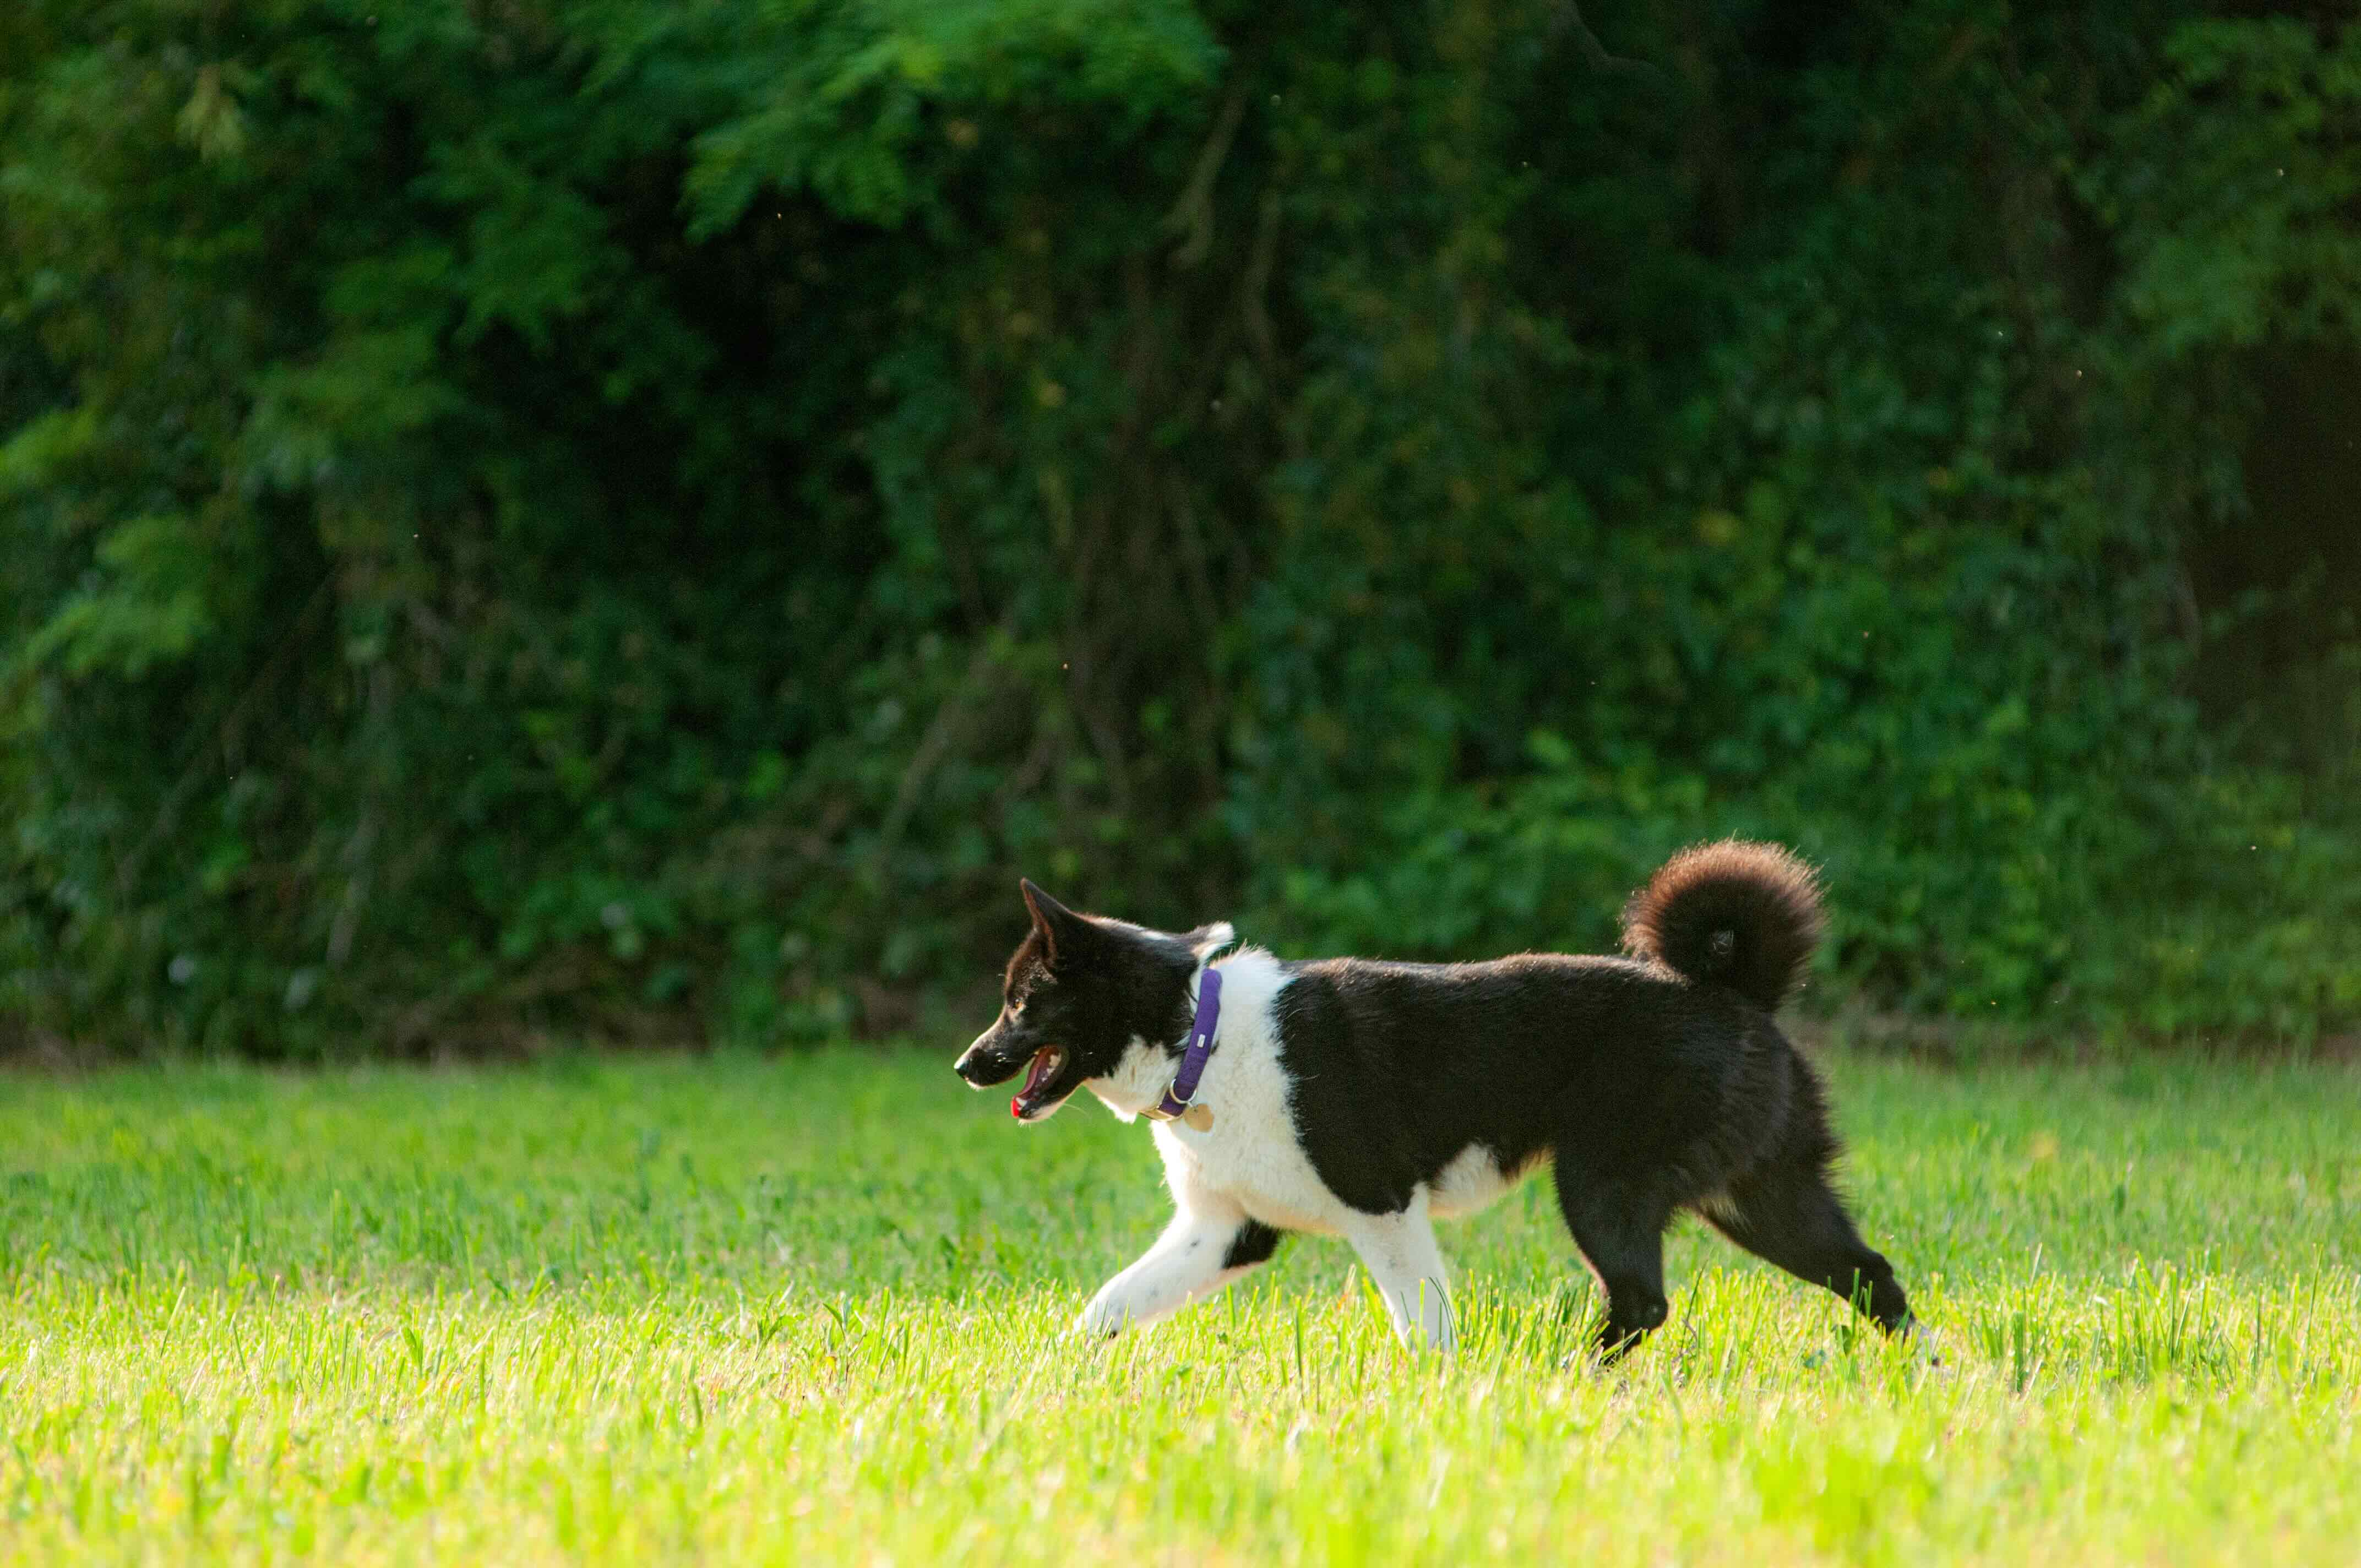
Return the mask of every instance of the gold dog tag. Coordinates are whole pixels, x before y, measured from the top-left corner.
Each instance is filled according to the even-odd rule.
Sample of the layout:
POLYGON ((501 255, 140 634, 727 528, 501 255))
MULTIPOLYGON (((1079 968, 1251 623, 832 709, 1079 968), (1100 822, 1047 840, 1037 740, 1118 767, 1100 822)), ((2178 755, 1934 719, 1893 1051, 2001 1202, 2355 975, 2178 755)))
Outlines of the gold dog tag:
POLYGON ((1188 1106, 1181 1118, 1188 1126, 1202 1132, 1209 1130, 1213 1124, 1213 1115, 1209 1104, 1199 1102, 1188 1106))

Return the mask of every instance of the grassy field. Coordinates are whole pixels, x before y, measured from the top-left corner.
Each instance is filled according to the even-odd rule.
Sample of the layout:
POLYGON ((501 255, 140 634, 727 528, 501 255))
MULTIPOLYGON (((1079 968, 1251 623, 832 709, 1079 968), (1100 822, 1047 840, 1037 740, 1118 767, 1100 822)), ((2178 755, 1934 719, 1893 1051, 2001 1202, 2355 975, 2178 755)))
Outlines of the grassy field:
POLYGON ((1106 1349, 1062 1337, 1087 1291, 1151 1239, 1165 1212, 1148 1137, 1084 1102, 1027 1132, 953 1082, 946 1057, 839 1051, 780 1059, 575 1059, 528 1069, 299 1075, 185 1069, 0 1082, 0 1560, 815 1561, 1438 1562, 1501 1557, 1599 1563, 1927 1560, 2351 1563, 2361 1557, 2361 1074, 2345 1066, 1936 1067, 1883 1057, 1832 1058, 1858 1213, 1941 1336, 1947 1364, 1931 1371, 1854 1328, 1835 1303, 1686 1228, 1672 1245, 1673 1319, 1618 1372, 1561 1369, 1593 1301, 1540 1184, 1446 1234, 1466 1344, 1444 1369, 1404 1356, 1341 1245, 1297 1240, 1251 1288, 1106 1349))

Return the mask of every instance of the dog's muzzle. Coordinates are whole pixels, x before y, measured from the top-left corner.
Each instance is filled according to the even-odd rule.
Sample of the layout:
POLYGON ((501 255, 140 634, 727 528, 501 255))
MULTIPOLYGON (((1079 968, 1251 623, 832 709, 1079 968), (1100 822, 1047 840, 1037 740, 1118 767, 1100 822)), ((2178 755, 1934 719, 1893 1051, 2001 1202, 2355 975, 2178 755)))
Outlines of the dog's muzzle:
POLYGON ((1056 1046, 1023 1042, 1020 1031, 1009 1031, 997 1025, 978 1038, 955 1063, 955 1070, 973 1088, 982 1089, 1011 1080, 1023 1070, 1025 1078, 1010 1106, 1012 1115, 1020 1122, 1037 1121, 1057 1110, 1076 1085, 1067 1051, 1056 1046))
POLYGON ((971 1087, 980 1090, 1006 1081, 1025 1068, 1034 1054, 1006 1039, 996 1026, 980 1035, 955 1061, 954 1069, 971 1087))

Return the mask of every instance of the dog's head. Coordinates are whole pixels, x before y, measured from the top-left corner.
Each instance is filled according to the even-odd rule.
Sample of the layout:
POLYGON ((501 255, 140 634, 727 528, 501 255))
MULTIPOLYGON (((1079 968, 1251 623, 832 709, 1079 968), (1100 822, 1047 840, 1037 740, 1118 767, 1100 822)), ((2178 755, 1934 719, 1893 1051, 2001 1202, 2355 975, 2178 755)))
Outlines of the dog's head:
POLYGON ((1190 1023, 1190 983, 1202 960, 1230 939, 1231 928, 1223 923, 1182 934, 1166 933, 1069 910, 1027 879, 1019 883, 1033 926, 1006 966, 1000 1015, 959 1058, 954 1069, 972 1088, 986 1088, 1026 1074, 1010 1109, 1018 1121, 1035 1122, 1053 1113, 1078 1087, 1115 1075, 1134 1050, 1176 1055, 1190 1023))

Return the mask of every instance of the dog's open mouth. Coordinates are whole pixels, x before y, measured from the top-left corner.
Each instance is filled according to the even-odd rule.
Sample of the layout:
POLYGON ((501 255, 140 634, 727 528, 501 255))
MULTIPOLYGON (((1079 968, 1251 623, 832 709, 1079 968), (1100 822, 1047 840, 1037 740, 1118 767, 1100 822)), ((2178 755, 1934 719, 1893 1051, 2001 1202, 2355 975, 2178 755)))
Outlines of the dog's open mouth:
POLYGON ((1060 1048, 1051 1045, 1037 1052, 1029 1063, 1023 1085, 1010 1102, 1011 1115, 1022 1123, 1038 1119, 1054 1111, 1072 1087, 1062 1081, 1069 1058, 1060 1048))

